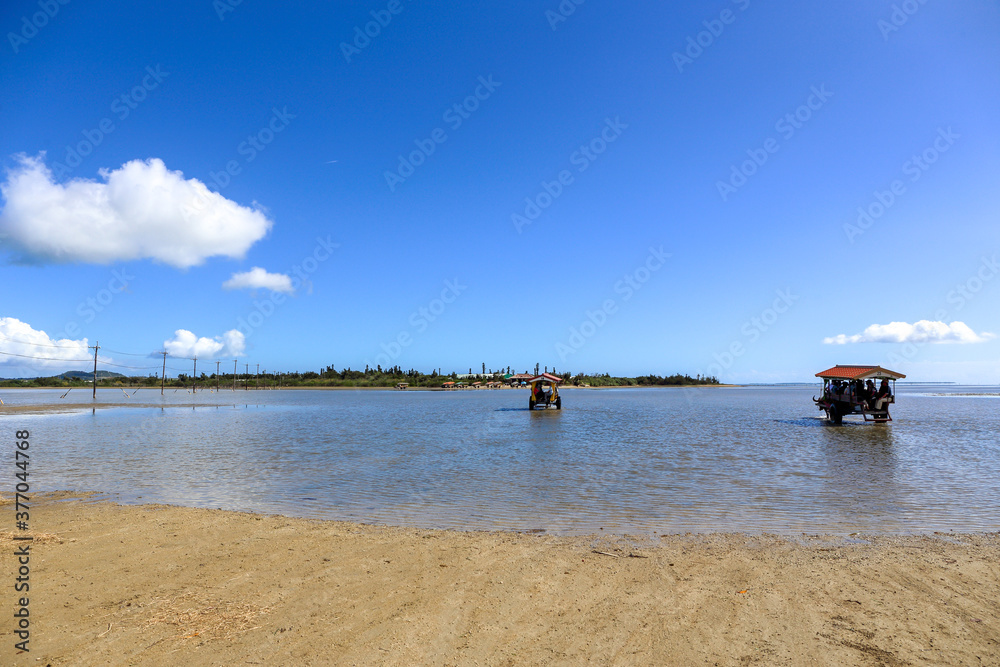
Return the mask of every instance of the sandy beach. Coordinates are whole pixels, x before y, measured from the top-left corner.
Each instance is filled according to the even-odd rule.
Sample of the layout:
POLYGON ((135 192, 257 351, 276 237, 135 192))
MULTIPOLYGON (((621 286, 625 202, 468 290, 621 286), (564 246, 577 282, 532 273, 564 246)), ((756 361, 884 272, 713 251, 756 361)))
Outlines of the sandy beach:
MULTIPOLYGON (((718 534, 632 538, 601 536, 569 538, 527 534, 418 530, 156 505, 126 506, 75 497, 41 496, 33 500, 30 589, 31 653, 16 653, 8 614, 0 662, 23 665, 381 664, 504 665, 536 664, 799 665, 1000 664, 1000 534, 887 537, 782 537, 718 534)), ((4 578, 13 579, 16 566, 11 531, 0 533, 4 578)), ((5 582, 4 606, 11 610, 13 592, 5 582)), ((11 500, 0 503, 13 524, 11 500)))

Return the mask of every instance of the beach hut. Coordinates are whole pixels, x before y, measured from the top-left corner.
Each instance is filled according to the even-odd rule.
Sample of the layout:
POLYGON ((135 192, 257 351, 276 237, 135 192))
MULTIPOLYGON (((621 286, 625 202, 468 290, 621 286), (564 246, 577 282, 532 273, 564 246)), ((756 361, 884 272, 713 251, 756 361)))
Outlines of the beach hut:
POLYGON ((883 423, 892 421, 889 411, 889 405, 895 402, 895 380, 907 377, 903 374, 879 366, 861 365, 838 365, 814 375, 823 381, 821 398, 812 397, 819 410, 826 412, 828 420, 834 424, 840 424, 844 415, 861 414, 864 420, 883 423))

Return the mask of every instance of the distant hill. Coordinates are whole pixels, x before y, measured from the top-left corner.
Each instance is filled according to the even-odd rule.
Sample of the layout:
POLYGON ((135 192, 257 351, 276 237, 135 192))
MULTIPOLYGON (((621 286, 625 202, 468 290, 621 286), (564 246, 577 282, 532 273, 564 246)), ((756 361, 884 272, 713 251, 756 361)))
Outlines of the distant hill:
MULTIPOLYGON (((68 371, 56 376, 69 380, 92 380, 94 376, 93 371, 68 371)), ((119 373, 102 370, 98 370, 96 374, 98 379, 119 378, 125 378, 126 376, 119 373)))

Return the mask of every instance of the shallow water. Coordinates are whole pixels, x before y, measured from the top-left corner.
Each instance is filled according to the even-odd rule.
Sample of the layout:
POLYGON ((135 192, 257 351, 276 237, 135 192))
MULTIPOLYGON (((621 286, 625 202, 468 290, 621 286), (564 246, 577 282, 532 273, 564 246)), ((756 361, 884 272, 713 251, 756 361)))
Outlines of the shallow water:
MULTIPOLYGON (((539 530, 561 534, 726 531, 801 533, 992 531, 1000 526, 1000 487, 995 480, 1000 458, 1000 391, 997 387, 900 386, 891 424, 875 425, 849 419, 841 426, 828 425, 811 403, 818 386, 563 390, 564 409, 528 412, 525 390, 445 392, 343 391, 175 392, 143 389, 129 399, 119 390, 99 390, 98 402, 157 404, 162 406, 0 417, 6 430, 31 429, 31 491, 72 490, 111 493, 124 502, 154 502, 436 528, 539 530)), ((62 392, 3 390, 0 395, 7 405, 59 403, 62 392)), ((74 402, 90 401, 90 392, 80 391, 74 402)))

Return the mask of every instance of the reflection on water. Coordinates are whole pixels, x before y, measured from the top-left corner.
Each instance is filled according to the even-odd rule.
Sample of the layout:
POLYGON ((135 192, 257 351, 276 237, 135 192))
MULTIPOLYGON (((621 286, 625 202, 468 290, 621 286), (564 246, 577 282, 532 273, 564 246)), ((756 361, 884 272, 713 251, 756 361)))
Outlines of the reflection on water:
MULTIPOLYGON (((142 389, 133 399, 101 391, 99 401, 156 406, 2 417, 11 427, 32 429, 33 490, 74 489, 116 494, 123 499, 429 527, 535 530, 563 533, 727 530, 793 532, 997 530, 1000 498, 994 479, 1000 457, 1000 416, 991 401, 957 395, 969 387, 901 392, 892 424, 826 423, 811 402, 815 386, 692 389, 565 390, 563 410, 527 411, 524 391, 434 392, 318 391, 167 393, 142 389)), ((58 393, 3 391, 5 404, 58 402, 58 393)))

